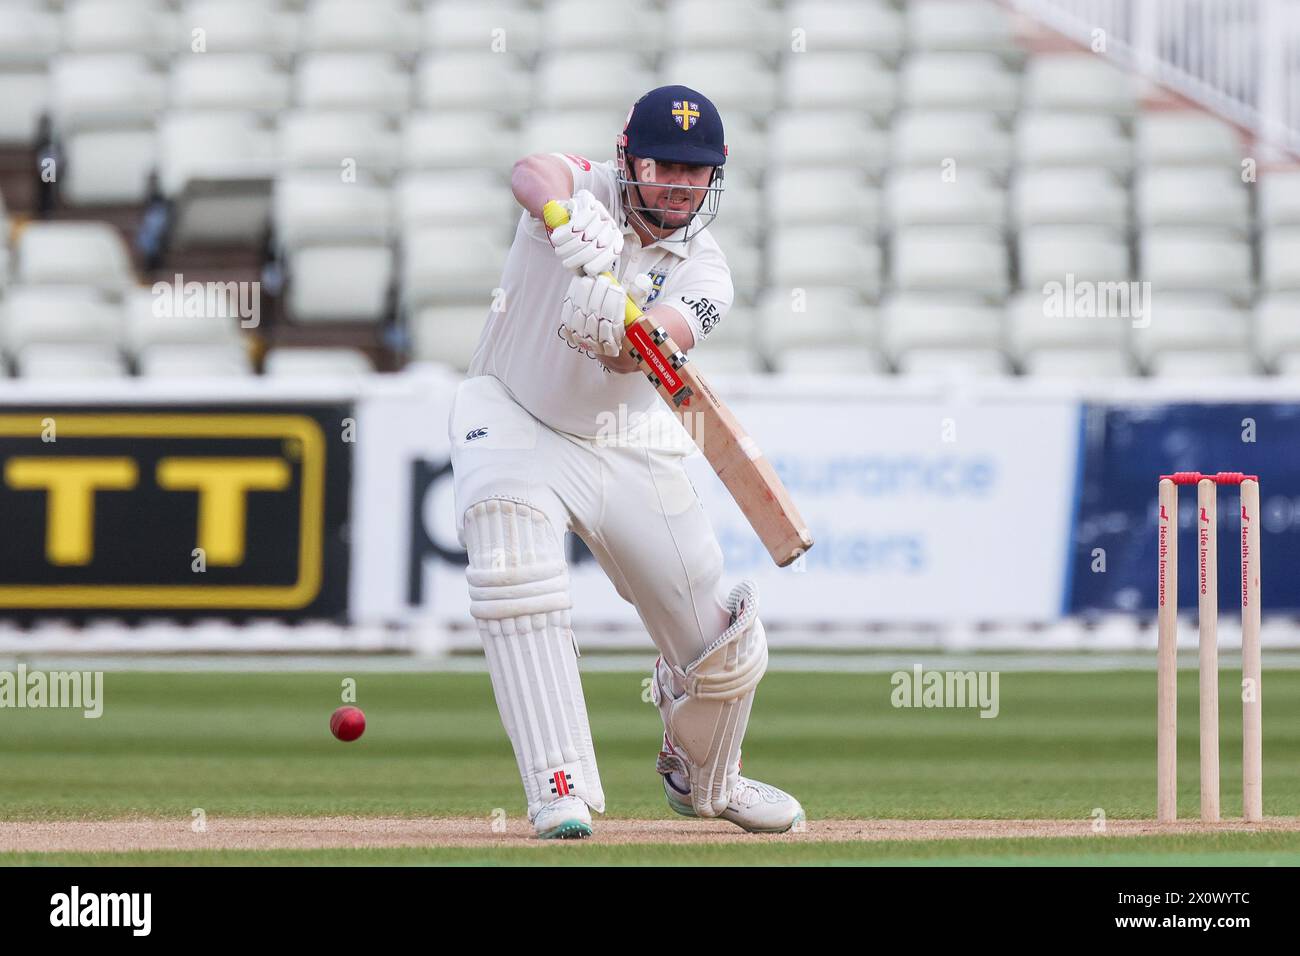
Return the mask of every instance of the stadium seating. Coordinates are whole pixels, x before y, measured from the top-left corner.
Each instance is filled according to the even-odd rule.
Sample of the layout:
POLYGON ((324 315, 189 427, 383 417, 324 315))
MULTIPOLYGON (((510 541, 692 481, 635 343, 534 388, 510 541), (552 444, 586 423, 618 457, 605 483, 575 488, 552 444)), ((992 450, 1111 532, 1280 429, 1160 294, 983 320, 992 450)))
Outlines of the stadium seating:
MULTIPOLYGON (((1067 377, 1293 372, 1299 365, 1300 171, 1261 163, 1257 182, 1242 169, 1249 151, 1237 129, 1203 111, 1167 102, 1154 109, 1134 77, 1087 50, 1027 49, 1006 6, 986 0, 88 0, 8 2, 0 19, 0 190, 13 208, 0 214, 0 266, 0 340, 19 374, 55 378, 84 365, 87 375, 160 374, 181 367, 167 349, 211 345, 226 374, 247 374, 252 366, 223 351, 240 344, 238 322, 166 325, 143 319, 151 265, 124 241, 151 203, 171 203, 170 253, 203 273, 252 280, 272 265, 270 314, 307 329, 406 325, 413 357, 467 364, 519 217, 507 184, 512 163, 530 151, 567 152, 606 162, 632 100, 657 83, 682 82, 706 91, 722 109, 730 144, 721 214, 711 227, 731 262, 735 313, 708 345, 730 368, 947 374, 968 360, 974 373, 1067 377), (1056 316, 1046 290, 1068 279, 1155 297, 1153 326, 1139 329, 1130 316, 1056 316), (48 293, 72 351, 52 353, 16 308, 36 307, 48 293), (69 295, 91 301, 112 332, 88 342, 89 329, 60 310, 69 295), (37 151, 57 162, 57 190, 24 175, 37 151), (447 234, 446 222, 470 218, 483 227, 467 237, 447 234), (559 35, 585 52, 577 59, 546 40, 559 35), (33 208, 38 194, 58 210, 48 223, 33 208), (807 295, 807 312, 789 311, 794 294, 807 295), (774 330, 794 335, 783 350, 774 330)), ((330 365, 327 354, 293 348, 265 367, 279 375, 330 365)))

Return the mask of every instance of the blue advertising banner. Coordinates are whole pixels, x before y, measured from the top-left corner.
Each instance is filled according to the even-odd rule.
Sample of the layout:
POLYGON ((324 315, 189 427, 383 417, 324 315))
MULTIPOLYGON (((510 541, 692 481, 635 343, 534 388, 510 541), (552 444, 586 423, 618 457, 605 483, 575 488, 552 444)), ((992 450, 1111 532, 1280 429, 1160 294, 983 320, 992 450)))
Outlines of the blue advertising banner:
MULTIPOLYGON (((1228 404, 1087 405, 1084 410, 1078 507, 1071 544, 1066 595, 1066 613, 1155 611, 1157 579, 1157 488, 1159 475, 1177 471, 1240 472, 1260 475, 1263 613, 1300 611, 1300 403, 1253 402, 1228 404)), ((1234 486, 1220 487, 1218 513, 1219 601, 1223 614, 1240 607, 1240 491, 1234 486)), ((1179 607, 1194 613, 1196 606, 1196 487, 1180 487, 1178 525, 1180 534, 1179 607)))

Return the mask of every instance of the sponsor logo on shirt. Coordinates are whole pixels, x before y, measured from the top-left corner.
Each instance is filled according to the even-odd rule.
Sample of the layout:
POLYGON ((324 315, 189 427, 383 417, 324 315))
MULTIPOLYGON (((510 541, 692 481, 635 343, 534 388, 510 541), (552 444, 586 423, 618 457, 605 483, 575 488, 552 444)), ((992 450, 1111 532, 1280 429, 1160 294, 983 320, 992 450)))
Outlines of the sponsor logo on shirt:
POLYGON ((682 302, 691 308, 700 324, 701 332, 706 336, 721 319, 718 307, 705 297, 694 299, 683 297, 682 302))

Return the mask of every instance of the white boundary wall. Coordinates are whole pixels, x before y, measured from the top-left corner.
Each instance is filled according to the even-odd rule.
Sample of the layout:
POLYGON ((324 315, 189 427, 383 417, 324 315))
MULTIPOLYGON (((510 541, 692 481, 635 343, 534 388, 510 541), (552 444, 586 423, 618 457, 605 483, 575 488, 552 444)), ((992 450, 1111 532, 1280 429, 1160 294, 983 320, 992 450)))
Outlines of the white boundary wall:
MULTIPOLYGON (((819 540, 802 568, 776 569, 761 551, 740 514, 700 455, 690 460, 691 475, 725 548, 728 580, 750 575, 760 582, 764 618, 786 647, 979 647, 991 639, 1024 647, 1091 645, 1119 648, 1141 645, 1147 637, 1134 619, 1116 619, 1098 631, 1076 634, 1060 617, 1078 450, 1080 404, 1085 398, 1145 402, 1274 400, 1300 402, 1300 380, 1268 379, 1182 384, 1146 380, 1070 385, 1018 379, 983 382, 718 376, 716 386, 790 479, 791 490, 819 540)), ((104 621, 83 632, 52 621, 31 632, 0 625, 0 652, 49 650, 71 642, 82 651, 287 651, 428 653, 476 646, 461 566, 435 557, 418 562, 423 606, 407 605, 412 521, 416 515, 439 547, 455 549, 450 476, 444 473, 416 503, 411 475, 417 459, 437 467, 447 462, 447 413, 459 376, 438 366, 416 366, 406 372, 335 383, 263 379, 167 384, 145 381, 53 386, 11 381, 0 384, 0 406, 55 401, 95 404, 355 400, 358 420, 353 473, 350 602, 354 627, 258 622, 238 630, 216 620, 187 630, 161 622, 132 630, 104 621)), ((585 649, 644 647, 647 639, 633 609, 620 600, 593 561, 573 569, 574 619, 585 649)))

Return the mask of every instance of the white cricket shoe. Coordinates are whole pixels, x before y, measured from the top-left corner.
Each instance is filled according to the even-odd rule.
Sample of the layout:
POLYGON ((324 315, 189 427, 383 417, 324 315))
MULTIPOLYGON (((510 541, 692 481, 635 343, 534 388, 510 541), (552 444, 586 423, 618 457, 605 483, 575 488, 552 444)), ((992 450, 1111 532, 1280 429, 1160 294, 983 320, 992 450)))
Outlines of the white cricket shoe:
MULTIPOLYGON (((795 797, 773 786, 741 776, 729 798, 728 805, 720 817, 752 833, 783 833, 802 825, 806 819, 803 808, 795 797)), ((683 767, 679 770, 671 764, 681 758, 661 753, 658 769, 662 776, 665 793, 670 807, 679 814, 690 817, 697 817, 690 794, 691 790, 683 767)))
POLYGON ((577 839, 588 838, 593 834, 591 813, 585 801, 575 796, 565 796, 551 802, 540 809, 532 821, 539 839, 577 839))

